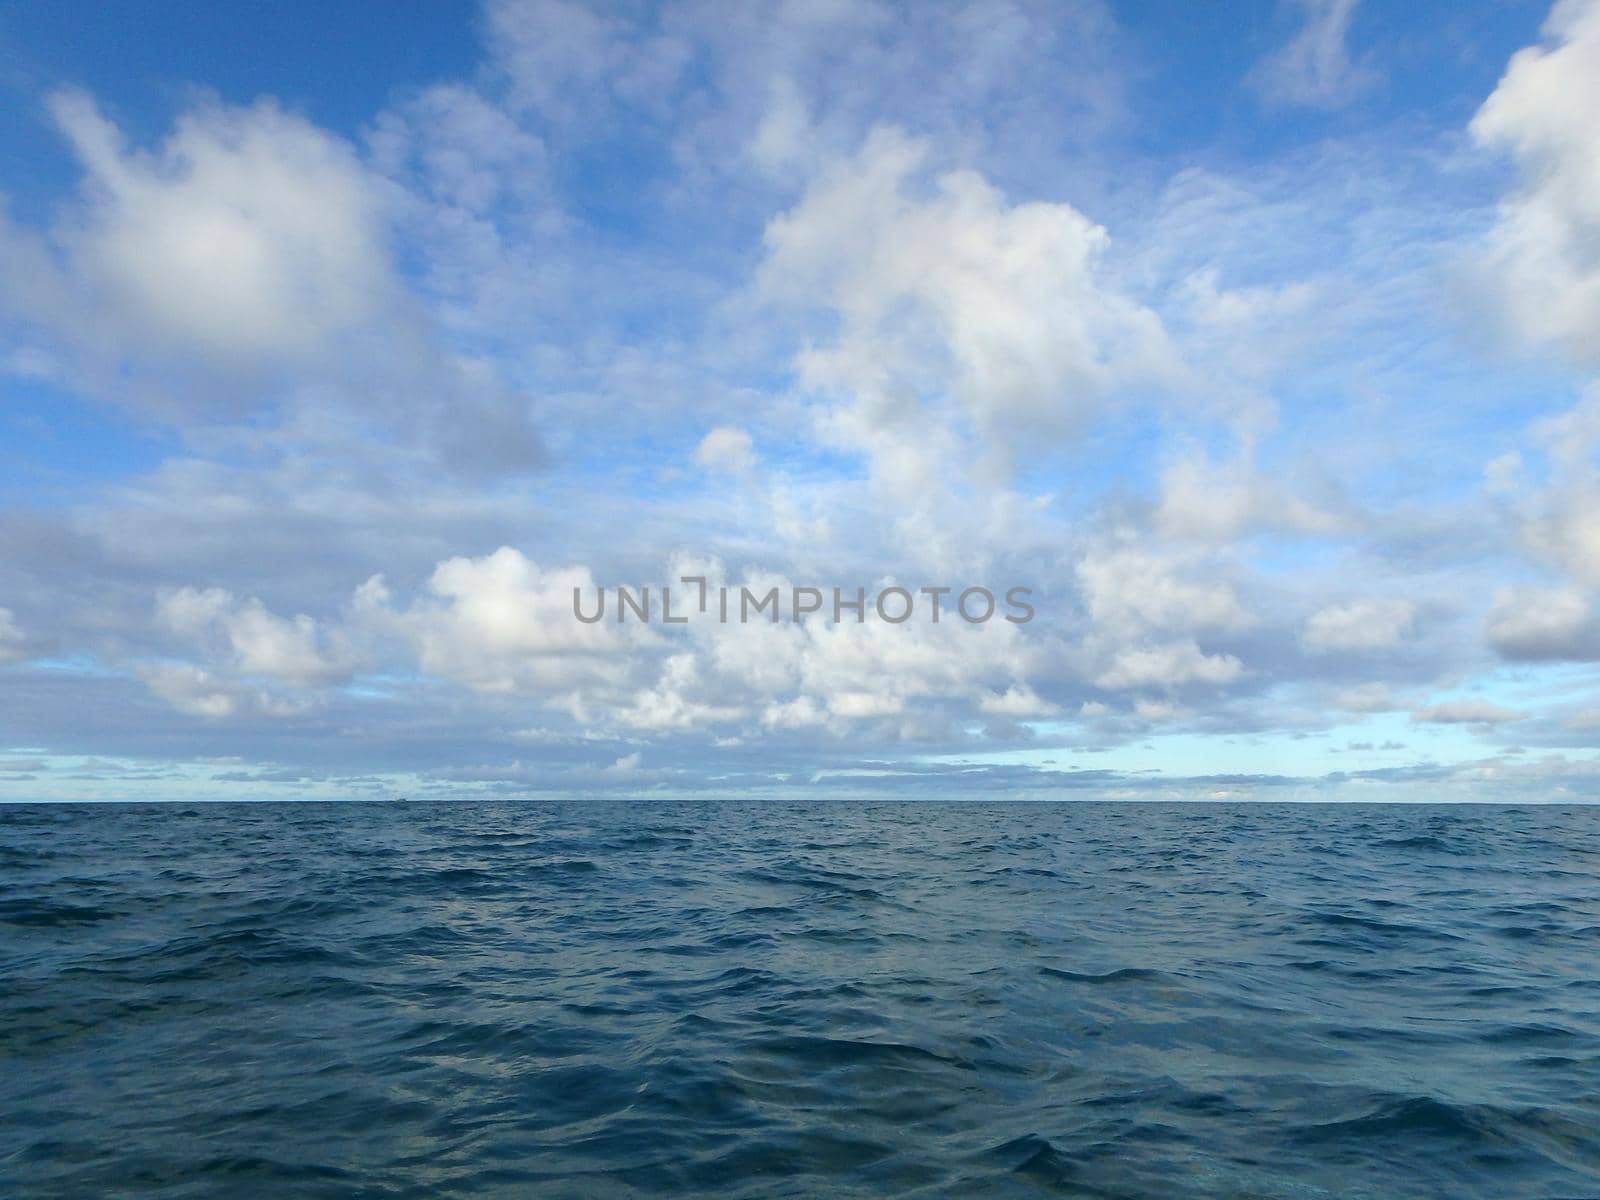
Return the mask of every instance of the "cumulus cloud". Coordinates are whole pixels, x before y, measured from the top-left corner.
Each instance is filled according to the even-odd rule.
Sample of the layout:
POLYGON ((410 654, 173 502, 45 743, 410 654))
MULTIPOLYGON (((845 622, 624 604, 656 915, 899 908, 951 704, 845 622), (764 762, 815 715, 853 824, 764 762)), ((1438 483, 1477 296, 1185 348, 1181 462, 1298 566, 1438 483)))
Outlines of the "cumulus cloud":
POLYGON ((1500 305, 1516 332, 1534 342, 1560 344, 1587 364, 1600 363, 1600 218, 1600 132, 1591 116, 1600 106, 1600 4, 1594 0, 1560 0, 1544 25, 1548 43, 1518 51, 1496 89, 1472 120, 1471 131, 1479 143, 1510 155, 1521 170, 1522 185, 1504 201, 1488 247, 1488 268, 1497 280, 1500 305))
POLYGON ((1600 620, 1588 595, 1573 588, 1515 587, 1498 590, 1486 621, 1486 632, 1491 645, 1505 658, 1527 661, 1576 661, 1600 659, 1600 620))
POLYGON ((189 664, 150 664, 141 671, 142 677, 151 688, 180 711, 190 715, 216 718, 232 715, 239 706, 235 691, 202 669, 189 664))
MULTIPOLYGON (((89 312, 52 314, 59 320, 90 318, 86 330, 113 339, 124 353, 143 343, 226 367, 256 367, 302 361, 322 353, 341 333, 371 321, 393 302, 393 284, 378 197, 354 154, 334 137, 266 101, 244 110, 211 105, 183 115, 170 137, 153 153, 128 150, 119 131, 81 91, 55 94, 50 109, 86 172, 82 205, 57 231, 73 281, 84 289, 89 312)), ((12 306, 27 306, 29 296, 12 295, 12 306)))
POLYGON ((355 654, 339 633, 322 630, 310 616, 278 617, 255 598, 239 598, 222 589, 181 588, 158 599, 157 617, 168 628, 194 642, 239 674, 258 676, 299 687, 321 687, 350 678, 355 654))
MULTIPOLYGON (((285 432, 274 453, 338 448, 347 456, 387 448, 397 460, 424 455, 455 470, 499 477, 543 464, 544 452, 527 398, 506 386, 496 363, 450 345, 448 323, 402 282, 391 248, 392 214, 408 208, 402 192, 380 177, 348 143, 266 99, 244 108, 204 100, 179 116, 168 137, 151 147, 132 146, 86 93, 69 89, 50 96, 49 110, 82 169, 81 185, 47 229, 31 231, 0 220, 0 308, 32 342, 8 364, 159 420, 198 442, 210 425, 266 415, 285 432)), ((436 172, 463 198, 491 185, 444 158, 436 172)))
POLYGON ((678 653, 666 658, 654 683, 637 692, 616 710, 616 719, 629 728, 643 730, 684 730, 743 721, 749 714, 744 705, 719 698, 717 686, 707 676, 707 665, 704 659, 693 653, 678 653))
POLYGON ((1189 550, 1163 550, 1158 543, 1135 538, 1127 528, 1113 537, 1094 541, 1073 568, 1088 624, 1074 659, 1072 674, 1098 687, 1115 691, 1146 688, 1169 690, 1196 686, 1228 684, 1245 676, 1244 664, 1238 656, 1224 651, 1202 651, 1194 635, 1201 632, 1216 641, 1252 628, 1258 619, 1240 601, 1227 563, 1189 550))
POLYGON ((299 716, 308 707, 304 700, 273 694, 187 663, 158 662, 142 664, 136 668, 138 675, 150 689, 178 711, 187 715, 212 719, 228 718, 247 714, 276 718, 299 716))
POLYGON ((1591 386, 1585 396, 1569 411, 1540 423, 1533 433, 1550 467, 1545 484, 1512 505, 1525 545, 1536 556, 1588 588, 1600 588, 1600 386, 1591 386))
POLYGON ((1101 687, 1114 690, 1150 687, 1171 688, 1194 684, 1223 685, 1238 679, 1244 669, 1240 660, 1232 655, 1204 653, 1193 639, 1181 639, 1161 644, 1123 649, 1116 653, 1109 668, 1094 680, 1101 687))
POLYGON ((1349 531, 1352 521, 1332 507, 1292 493, 1282 482, 1264 475, 1245 458, 1224 464, 1188 455, 1173 462, 1163 473, 1156 522, 1159 530, 1171 537, 1227 543, 1256 530, 1276 530, 1299 535, 1334 535, 1349 531))
POLYGON ((1589 658, 1593 620, 1583 615, 1600 582, 1600 387, 1592 384, 1569 410, 1535 423, 1528 439, 1541 471, 1530 468, 1521 453, 1500 456, 1491 463, 1496 485, 1486 493, 1516 532, 1526 553, 1565 582, 1557 588, 1523 587, 1499 590, 1488 628, 1491 643, 1512 658, 1589 658))
MULTIPOLYGON (((508 546, 482 558, 456 558, 439 564, 419 598, 400 606, 382 581, 369 581, 353 607, 354 621, 408 645, 423 671, 487 693, 525 697, 598 728, 654 732, 709 729, 821 729, 839 733, 852 724, 878 722, 880 735, 894 741, 939 726, 962 713, 1027 717, 1055 711, 1027 683, 1035 658, 1017 625, 999 619, 977 626, 954 620, 906 622, 805 619, 719 623, 715 599, 699 614, 695 584, 673 588, 674 615, 692 618, 686 625, 663 625, 660 588, 652 588, 653 623, 616 619, 616 590, 609 589, 606 619, 588 625, 573 616, 573 589, 580 589, 585 616, 596 611, 596 584, 588 567, 543 568, 508 546)), ((773 588, 788 596, 794 584, 783 576, 755 572, 730 581, 721 562, 679 560, 662 572, 667 580, 689 572, 706 577, 710 596, 727 585, 737 613, 741 587, 760 597, 773 588)))
POLYGON ((1118 288, 1103 266, 1109 234, 1067 203, 1012 203, 974 170, 934 171, 931 147, 894 129, 878 129, 855 155, 829 166, 811 183, 798 205, 768 226, 761 284, 768 297, 834 315, 836 333, 813 344, 796 362, 804 386, 833 399, 822 429, 838 443, 864 452, 899 495, 923 494, 939 485, 937 467, 963 461, 962 446, 1002 458, 1073 433, 1118 389, 1175 371, 1173 354, 1157 315, 1118 288))
POLYGON ((1171 702, 1140 699, 1134 703, 1134 712, 1140 719, 1153 724, 1173 719, 1182 714, 1181 710, 1171 702))
POLYGON ((1094 548, 1076 563, 1076 576, 1091 620, 1097 629, 1125 637, 1151 630, 1181 631, 1242 629, 1253 621, 1240 602, 1230 579, 1205 576, 1205 564, 1179 556, 1164 556, 1150 548, 1138 545, 1114 545, 1094 548))
POLYGON ((979 701, 979 711, 987 714, 1017 718, 1032 718, 1052 715, 1059 711, 1057 706, 1041 699, 1030 686, 1024 684, 1011 686, 1002 694, 990 694, 982 696, 979 701))
POLYGON ((1401 642, 1411 627, 1416 612, 1415 605, 1409 601, 1396 598, 1363 598, 1345 604, 1329 606, 1314 613, 1307 622, 1302 640, 1307 649, 1317 653, 1378 650, 1393 647, 1401 642))
POLYGON ((610 691, 625 686, 633 664, 626 652, 651 644, 656 638, 646 625, 617 623, 611 610, 606 620, 591 624, 577 620, 573 606, 574 588, 581 592, 587 613, 593 611, 596 584, 587 567, 545 568, 508 546, 481 558, 455 557, 438 564, 426 583, 425 594, 406 609, 393 609, 390 590, 380 577, 369 581, 357 596, 357 607, 369 625, 396 634, 413 648, 423 670, 489 692, 527 692, 560 701, 577 711, 586 710, 586 689, 610 691))
MULTIPOLYGON (((851 725, 871 722, 888 739, 915 738, 922 730, 975 711, 993 715, 1042 715, 1048 708, 1031 690, 1027 680, 1037 665, 1037 652, 1018 626, 1000 619, 976 626, 949 619, 936 623, 920 618, 898 626, 874 619, 858 623, 847 616, 839 623, 808 618, 800 623, 692 626, 704 667, 695 682, 705 689, 689 697, 702 703, 738 703, 759 716, 760 725, 776 729, 821 728, 842 734, 851 725)), ((786 577, 767 574, 741 580, 755 592, 775 586, 786 592, 793 584, 786 577)), ((712 567, 712 578, 720 578, 720 566, 712 567)))

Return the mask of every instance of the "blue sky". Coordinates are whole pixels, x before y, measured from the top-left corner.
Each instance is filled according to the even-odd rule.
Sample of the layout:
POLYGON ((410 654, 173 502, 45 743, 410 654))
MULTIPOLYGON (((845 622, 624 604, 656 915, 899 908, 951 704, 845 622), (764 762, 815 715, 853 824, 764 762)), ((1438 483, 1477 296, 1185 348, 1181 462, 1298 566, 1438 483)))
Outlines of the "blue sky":
POLYGON ((0 24, 0 799, 283 798, 741 792, 1357 800, 1578 800, 1600 793, 1600 256, 1600 3, 1124 2, 612 4, 501 0, 486 4, 212 5, 177 19, 170 5, 12 4, 0 24), (776 625, 578 623, 572 589, 673 585, 684 574, 749 588, 1030 587, 1032 622, 784 620, 776 625))

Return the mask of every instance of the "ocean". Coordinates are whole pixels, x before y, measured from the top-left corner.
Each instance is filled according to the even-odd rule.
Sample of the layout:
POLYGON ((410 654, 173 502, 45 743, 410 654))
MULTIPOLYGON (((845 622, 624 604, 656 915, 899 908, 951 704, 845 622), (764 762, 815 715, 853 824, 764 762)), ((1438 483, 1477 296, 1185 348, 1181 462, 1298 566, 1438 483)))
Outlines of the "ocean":
POLYGON ((0 806, 0 1195, 8 1197, 1340 1197, 1600 1197, 1600 808, 1223 804, 781 802, 748 801, 0 806))

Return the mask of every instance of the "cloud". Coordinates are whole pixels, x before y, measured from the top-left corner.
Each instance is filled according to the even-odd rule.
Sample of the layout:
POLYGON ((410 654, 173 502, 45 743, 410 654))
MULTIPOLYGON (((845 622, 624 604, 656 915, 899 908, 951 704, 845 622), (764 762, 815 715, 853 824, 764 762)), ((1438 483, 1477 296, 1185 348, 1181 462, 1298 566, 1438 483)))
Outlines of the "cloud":
POLYGON ((859 152, 824 169, 795 207, 767 226, 760 287, 770 299, 831 314, 834 333, 816 340, 796 361, 803 387, 830 400, 821 428, 833 442, 865 453, 896 495, 909 498, 940 486, 939 472, 965 461, 964 446, 997 462, 1075 433, 1117 391, 1176 371, 1172 352, 1157 315, 1120 290, 1103 267, 1108 233, 1067 203, 1009 203, 996 187, 973 170, 932 171, 932 147, 898 130, 874 130, 859 152))
POLYGON ((182 664, 152 664, 141 671, 142 678, 154 691, 180 711, 190 715, 215 718, 230 716, 237 710, 238 702, 234 692, 201 668, 182 664))
POLYGON ((1158 645, 1125 649, 1115 653, 1110 667, 1096 678, 1097 686, 1113 690, 1148 687, 1173 688, 1191 684, 1222 685, 1238 679, 1243 669, 1240 660, 1229 654, 1204 654, 1193 639, 1181 639, 1158 645))
MULTIPOLYGON (((250 436, 237 423, 248 419, 277 427, 275 454, 327 450, 373 457, 384 447, 395 459, 426 457, 450 470, 501 477, 541 465, 545 458, 527 398, 505 385, 497 364, 451 345, 445 321, 403 283, 391 248, 392 215, 408 205, 346 142, 266 99, 244 108, 204 100, 179 116, 167 138, 152 147, 131 146, 86 93, 66 89, 49 97, 49 110, 83 171, 76 197, 59 204, 47 230, 26 230, 0 219, 0 308, 29 341, 10 364, 145 419, 155 418, 194 444, 250 436)), ((463 195, 475 186, 469 170, 451 180, 463 195)))
MULTIPOLYGON (((787 2, 733 9, 686 0, 627 10, 554 0, 492 0, 487 5, 488 85, 504 92, 505 107, 545 131, 555 145, 628 141, 642 133, 670 142, 677 179, 742 175, 751 165, 771 180, 856 146, 872 126, 893 124, 946 144, 967 142, 994 159, 1039 171, 1054 166, 1039 148, 1082 147, 1123 123, 1128 78, 1118 58, 1124 38, 1108 5, 1099 0, 1009 0, 1003 5, 965 3, 943 10, 884 3, 787 2)), ((653 185, 648 164, 635 163, 633 176, 653 185)))
POLYGON ((52 96, 50 109, 86 172, 81 208, 56 231, 74 279, 85 288, 91 325, 126 353, 152 343, 163 351, 231 368, 273 366, 323 355, 342 333, 374 321, 395 299, 379 199, 353 152, 335 138, 266 101, 244 110, 209 106, 185 114, 159 150, 147 153, 126 150, 120 133, 83 93, 68 91, 52 96))
POLYGON ((634 666, 629 653, 651 645, 657 638, 646 625, 617 623, 609 610, 607 620, 592 624, 579 621, 574 613, 574 590, 581 592, 588 613, 593 608, 596 584, 587 567, 544 568, 512 547, 502 547, 484 558, 455 557, 438 564, 427 581, 425 595, 403 610, 394 609, 388 587, 380 577, 367 581, 357 598, 357 609, 369 627, 396 635, 412 647, 423 670, 486 692, 535 694, 580 714, 598 699, 623 695, 634 666))
POLYGON ((211 719, 228 718, 247 713, 274 718, 286 718, 300 715, 306 708, 304 702, 277 696, 263 690, 250 688, 238 681, 221 677, 203 668, 183 663, 148 663, 135 668, 138 675, 149 688, 178 711, 187 715, 211 719))
POLYGON ((1546 484, 1520 509, 1523 539, 1533 553, 1589 587, 1600 587, 1600 459, 1600 385, 1592 385, 1584 396, 1570 411, 1540 423, 1534 433, 1551 468, 1546 484))
POLYGON ((1415 617, 1415 605, 1406 600, 1393 598, 1364 598, 1344 604, 1326 607, 1313 614, 1307 622, 1302 640, 1306 648, 1316 653, 1380 650, 1395 646, 1404 639, 1415 617))
POLYGON ((697 447, 694 455, 696 463, 711 470, 733 473, 739 473, 748 470, 754 462, 752 437, 744 431, 736 428, 723 426, 714 429, 707 433, 697 447))
MULTIPOLYGON (((947 618, 939 623, 917 618, 899 626, 872 619, 858 623, 846 616, 840 623, 809 618, 799 623, 690 626, 702 667, 679 690, 691 702, 714 707, 737 705, 769 729, 819 728, 842 735, 852 726, 875 723, 878 734, 891 740, 913 739, 953 718, 977 712, 1021 716, 1025 708, 1038 716, 1047 708, 1026 683, 1036 665, 1032 648, 1018 626, 999 619, 977 626, 947 618)), ((776 574, 744 578, 741 584, 759 592, 774 585, 787 594, 792 581, 776 574)), ((719 581, 723 569, 716 563, 706 572, 719 581)))
MULTIPOLYGON (((536 226, 556 231, 564 223, 551 195, 549 154, 542 138, 519 122, 516 116, 474 88, 451 82, 430 87, 403 105, 381 114, 371 135, 373 167, 388 179, 404 180, 411 194, 403 198, 415 207, 430 201, 452 217, 465 239, 495 237, 495 216, 508 204, 533 215, 536 226)), ((442 255, 429 264, 450 272, 451 293, 471 284, 469 278, 455 274, 464 264, 442 255)))
POLYGON ((1400 706, 1392 695, 1388 685, 1380 682, 1372 682, 1339 692, 1334 701, 1339 708, 1351 712, 1366 713, 1390 711, 1400 706))
POLYGON ((1088 626, 1069 659, 1071 675, 1101 688, 1116 691, 1146 688, 1170 690, 1199 686, 1220 686, 1243 679, 1246 673, 1240 656, 1218 649, 1202 651, 1194 634, 1203 634, 1213 643, 1238 637, 1258 624, 1258 617, 1239 600, 1233 567, 1226 559, 1185 548, 1174 550, 1125 526, 1113 535, 1092 540, 1073 567, 1088 626))
POLYGON ((667 657, 654 684, 638 691, 615 711, 615 718, 630 729, 655 731, 682 730, 739 722, 750 714, 742 704, 725 702, 718 697, 716 685, 706 677, 708 663, 695 653, 679 653, 667 657))
POLYGON ((299 687, 325 686, 348 679, 354 670, 355 654, 338 633, 327 633, 307 614, 284 619, 268 611, 258 599, 236 597, 222 589, 181 588, 159 598, 156 617, 168 628, 195 643, 238 674, 261 677, 299 687))
POLYGON ((1502 80, 1471 122, 1471 132, 1481 145, 1509 154, 1521 170, 1522 185, 1501 203, 1498 221, 1490 236, 1485 266, 1499 284, 1494 293, 1514 332, 1534 343, 1557 343, 1588 365, 1600 364, 1600 200, 1600 134, 1591 116, 1600 106, 1600 1, 1560 0, 1545 23, 1546 45, 1526 48, 1514 55, 1502 80))
POLYGON ((1090 617, 1097 629, 1125 637, 1151 630, 1230 630, 1248 626, 1253 619, 1241 604, 1229 580, 1185 578, 1204 568, 1180 557, 1165 557, 1145 547, 1122 545, 1093 549, 1078 561, 1074 571, 1090 617))
POLYGON ((570 123, 593 115, 598 104, 647 107, 669 91, 688 64, 689 48, 684 40, 645 21, 629 22, 624 17, 567 0, 501 0, 486 7, 492 44, 512 85, 512 98, 517 106, 534 110, 553 123, 570 123))
POLYGON ((1464 700, 1443 703, 1413 711, 1412 722, 1443 724, 1495 724, 1525 720, 1525 714, 1484 701, 1464 700))
POLYGON ((1574 588, 1513 587, 1498 590, 1485 624, 1489 643, 1505 658, 1524 661, 1589 661, 1600 659, 1600 620, 1588 595, 1574 588))
POLYGON ((24 657, 24 638, 21 630, 17 625, 14 612, 7 608, 0 607, 0 664, 17 661, 24 657))
MULTIPOLYGON (((1492 662, 1588 659, 1600 560, 1597 400, 1585 399, 1514 449, 1516 409, 1563 393, 1567 369, 1546 356, 1528 370, 1456 341, 1437 270, 1530 208, 1557 270, 1518 283, 1554 310, 1581 301, 1589 235, 1583 131, 1550 94, 1545 141, 1525 104, 1484 135, 1523 167, 1522 183, 1496 213, 1450 137, 1333 121, 1314 139, 1264 137, 1223 166, 1185 131, 1116 122, 1147 62, 1129 62, 1110 7, 1088 0, 933 6, 796 2, 740 10, 684 0, 630 7, 513 0, 487 5, 480 70, 397 96, 351 143, 294 114, 317 106, 195 104, 166 136, 137 146, 79 95, 56 105, 81 167, 82 189, 36 229, 0 229, 1 364, 26 381, 21 413, 63 395, 59 443, 82 407, 86 467, 59 485, 48 438, 30 477, 53 495, 0 511, 2 724, 27 746, 74 746, 177 762, 203 740, 240 777, 310 786, 366 769, 420 773, 441 789, 770 785, 830 773, 999 787, 1163 789, 1113 772, 947 774, 916 761, 994 752, 1165 754, 1169 736, 1231 760, 1274 738, 1312 756, 1379 711, 1492 725, 1470 701, 1419 707, 1427 696, 1467 694, 1492 662), (817 621, 745 626, 578 623, 571 590, 670 582, 685 572, 748 586, 1031 583, 1040 618, 1029 626, 817 621), (107 405, 168 421, 158 445, 100 453, 107 405)), ((1273 99, 1322 107, 1348 102, 1375 78, 1348 42, 1371 8, 1302 3, 1296 37, 1256 77, 1273 99)), ((1392 764, 1395 775, 1326 782, 1234 776, 1171 785, 1171 794, 1470 783, 1447 767, 1392 764)), ((1527 743, 1581 744, 1557 671, 1518 670, 1527 743)), ((1583 362, 1587 329, 1528 307, 1583 362)), ((1566 6, 1533 66, 1578 44, 1566 6)))
POLYGON ((1251 80, 1267 98, 1280 103, 1318 108, 1338 108, 1352 101, 1374 84, 1377 75, 1369 66, 1352 60, 1347 46, 1349 27, 1359 0, 1295 0, 1293 7, 1303 13, 1304 22, 1298 33, 1287 43, 1256 65, 1251 80))
POLYGON ((1334 535, 1350 531, 1352 523, 1346 515, 1292 494, 1282 483, 1263 475, 1246 459, 1224 464, 1188 455, 1173 462, 1162 474, 1160 502, 1155 521, 1162 532, 1171 537, 1227 542, 1257 530, 1274 530, 1303 535, 1334 535))
POLYGON ((1153 723, 1170 720, 1180 715, 1180 710, 1170 702, 1139 699, 1134 703, 1134 712, 1142 720, 1153 723))
POLYGON ((573 588, 579 589, 586 615, 596 609, 596 585, 588 567, 543 568, 507 546, 484 558, 456 558, 439 564, 418 599, 401 608, 382 581, 369 581, 352 610, 357 624, 409 646, 423 671, 490 694, 527 697, 595 728, 655 732, 724 728, 755 730, 817 728, 839 733, 853 723, 881 721, 880 735, 893 740, 918 736, 963 713, 1022 716, 1054 711, 1027 683, 1032 657, 1017 625, 998 619, 981 626, 955 620, 909 622, 802 620, 718 622, 717 588, 729 586, 736 612, 741 587, 760 597, 772 588, 788 596, 794 584, 783 576, 755 573, 728 581, 721 562, 676 561, 659 574, 668 581, 686 573, 706 576, 711 597, 707 614, 697 613, 694 585, 673 587, 674 612, 692 619, 683 627, 661 623, 661 589, 652 587, 653 623, 615 619, 616 590, 610 589, 605 620, 588 625, 573 616, 573 588))
POLYGON ((1052 715, 1059 711, 1056 706, 1043 700, 1028 686, 1024 684, 1011 686, 1002 694, 991 694, 982 696, 979 701, 979 711, 987 714, 1017 718, 1032 718, 1052 715))

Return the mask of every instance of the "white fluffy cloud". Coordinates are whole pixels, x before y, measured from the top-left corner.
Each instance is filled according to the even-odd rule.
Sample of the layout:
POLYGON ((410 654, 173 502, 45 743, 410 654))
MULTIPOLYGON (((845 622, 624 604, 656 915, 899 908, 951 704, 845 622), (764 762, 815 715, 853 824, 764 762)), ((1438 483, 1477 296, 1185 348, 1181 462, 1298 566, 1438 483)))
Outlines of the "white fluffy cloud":
POLYGON ((991 183, 970 169, 931 173, 931 148, 892 129, 878 129, 856 155, 824 169, 794 208, 768 226, 761 280, 767 296, 834 314, 837 331, 803 353, 798 362, 803 385, 834 400, 823 428, 836 442, 867 453, 898 495, 917 495, 942 486, 938 468, 966 459, 960 447, 1001 459, 1076 430, 1119 388, 1175 372, 1173 355, 1157 315, 1119 289, 1103 267, 1108 233, 1067 203, 1009 203, 991 183))
POLYGON ((1029 685, 1012 685, 1002 694, 991 694, 980 697, 979 710, 986 714, 1016 718, 1027 718, 1054 715, 1058 710, 1056 706, 1040 698, 1029 685))
MULTIPOLYGON (((948 600, 944 619, 935 624, 924 615, 899 626, 870 617, 858 624, 847 611, 842 622, 819 620, 738 623, 692 622, 678 640, 682 647, 668 662, 642 701, 622 713, 623 720, 636 725, 648 714, 668 714, 699 723, 733 723, 772 730, 817 728, 841 735, 864 722, 889 739, 919 737, 953 719, 978 713, 1022 717, 1043 715, 1050 707, 1033 694, 1027 680, 1038 664, 1038 651, 1018 626, 999 618, 974 626, 948 616, 948 600)), ((793 581, 778 574, 752 572, 725 584, 760 594, 773 587, 788 596, 793 581)), ((673 574, 705 574, 713 588, 724 585, 725 575, 721 562, 675 565, 673 574)))
MULTIPOLYGON (((50 224, 28 228, 0 219, 0 336, 19 342, 0 367, 160 421, 197 448, 229 439, 235 464, 246 447, 268 459, 325 453, 344 460, 386 457, 401 470, 423 459, 456 473, 505 478, 545 464, 546 456, 528 396, 507 386, 501 365, 473 347, 453 343, 447 307, 407 286, 390 251, 391 217, 420 203, 377 172, 348 143, 266 99, 244 109, 204 100, 179 116, 167 137, 151 146, 132 146, 82 91, 62 91, 50 97, 49 110, 82 171, 77 193, 56 203, 50 224), (256 437, 269 423, 278 437, 256 437)), ((434 184, 464 205, 497 190, 497 180, 440 150, 429 157, 434 184)), ((465 128, 486 143, 502 132, 479 113, 467 112, 437 136, 465 128)))
POLYGON ((625 691, 637 664, 631 655, 652 645, 656 636, 642 623, 618 624, 614 618, 614 593, 606 620, 587 625, 574 616, 574 588, 581 591, 586 613, 594 611, 595 582, 587 567, 544 568, 511 547, 504 547, 481 558, 458 557, 439 563, 426 584, 426 595, 404 610, 393 610, 388 589, 381 579, 370 580, 357 597, 357 609, 369 624, 400 636, 414 649, 422 670, 487 692, 535 694, 584 712, 592 701, 607 698, 614 704, 625 691))
POLYGON ((1094 680, 1101 687, 1111 690, 1146 688, 1171 688, 1189 685, 1223 685, 1238 679, 1244 669, 1238 657, 1227 654, 1206 654, 1193 639, 1179 639, 1157 645, 1126 648, 1116 653, 1109 668, 1094 680))
POLYGON ((1558 342, 1587 363, 1600 363, 1600 190, 1600 128, 1593 116, 1600 108, 1600 1, 1560 0, 1546 22, 1547 45, 1523 49, 1514 55, 1502 80, 1471 123, 1472 133, 1482 144, 1509 153, 1521 169, 1522 185, 1503 203, 1490 246, 1490 266, 1501 283, 1501 304, 1516 331, 1535 342, 1558 342))
POLYGON ((239 708, 237 690, 204 670, 189 664, 162 663, 149 665, 141 671, 141 676, 150 688, 178 710, 192 716, 219 718, 233 715, 239 708))
POLYGON ((178 711, 191 716, 218 719, 247 715, 284 718, 300 715, 309 707, 304 698, 286 697, 189 663, 157 662, 141 664, 135 672, 151 690, 178 711))
POLYGON ((1240 600, 1226 563, 1189 551, 1163 550, 1155 539, 1140 539, 1125 528, 1115 538, 1094 542, 1074 565, 1074 575, 1088 621, 1071 673, 1105 690, 1120 691, 1139 689, 1171 690, 1195 686, 1221 686, 1244 677, 1244 663, 1233 653, 1203 651, 1194 636, 1198 632, 1221 638, 1251 628, 1257 621, 1240 600))
MULTIPOLYGON (((399 608, 381 581, 368 582, 352 611, 358 623, 408 644, 424 671, 486 692, 525 697, 603 728, 660 732, 726 726, 748 729, 844 728, 862 720, 887 722, 879 732, 891 738, 914 737, 960 713, 1029 717, 1054 711, 1027 683, 1036 656, 1017 626, 998 617, 984 625, 921 619, 898 625, 878 620, 789 620, 718 621, 716 599, 699 615, 694 585, 673 584, 673 614, 692 618, 686 626, 662 624, 660 587, 652 587, 653 622, 617 621, 615 588, 608 589, 606 619, 589 625, 573 616, 573 588, 580 589, 586 616, 595 610, 595 581, 588 567, 543 568, 510 547, 481 558, 457 558, 439 564, 418 600, 399 608)), ((705 576, 711 591, 727 585, 737 614, 741 586, 759 597, 774 587, 787 597, 793 585, 787 578, 760 572, 727 581, 721 562, 677 560, 662 570, 667 582, 685 573, 705 576)))
POLYGON ((193 356, 223 367, 258 367, 313 358, 342 333, 371 320, 392 302, 392 282, 378 200, 360 163, 338 139, 265 101, 249 109, 203 108, 184 115, 159 151, 127 150, 118 131, 81 92, 55 95, 50 108, 86 172, 82 206, 57 232, 75 285, 83 286, 90 308, 83 334, 100 333, 124 352, 144 341, 174 355, 193 356))
POLYGON ((1076 575, 1090 618, 1098 630, 1127 638, 1148 631, 1233 630, 1250 625, 1252 618, 1239 601, 1232 583, 1224 578, 1206 578, 1206 564, 1177 557, 1165 557, 1146 547, 1125 545, 1093 550, 1077 562, 1076 575))
POLYGON ((190 640, 237 674, 261 677, 298 687, 324 686, 347 679, 353 671, 354 654, 340 634, 326 632, 308 615, 283 618, 271 613, 258 599, 237 597, 222 589, 181 588, 158 599, 157 618, 170 630, 190 640))

